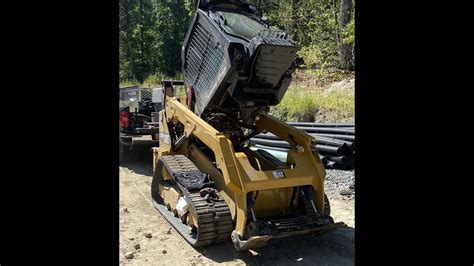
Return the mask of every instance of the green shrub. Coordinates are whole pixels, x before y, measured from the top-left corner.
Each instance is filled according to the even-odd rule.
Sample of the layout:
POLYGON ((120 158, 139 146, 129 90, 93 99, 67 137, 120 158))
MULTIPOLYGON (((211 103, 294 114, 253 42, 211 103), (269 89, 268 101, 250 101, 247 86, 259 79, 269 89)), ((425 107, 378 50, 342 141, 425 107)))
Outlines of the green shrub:
POLYGON ((312 45, 304 47, 297 52, 298 56, 302 57, 307 67, 312 68, 318 68, 322 66, 324 62, 324 56, 320 49, 317 45, 312 45))
POLYGON ((134 86, 139 85, 139 82, 138 81, 128 80, 124 80, 120 82, 119 86, 120 88, 134 86))
POLYGON ((272 107, 270 113, 282 120, 287 121, 321 121, 342 122, 353 121, 355 116, 354 99, 354 95, 343 91, 335 91, 328 93, 324 92, 324 90, 315 90, 291 85, 287 92, 279 105, 272 107))
POLYGON ((343 39, 342 43, 347 45, 354 44, 355 42, 355 22, 353 17, 348 24, 345 27, 343 31, 343 35, 344 39, 343 39))

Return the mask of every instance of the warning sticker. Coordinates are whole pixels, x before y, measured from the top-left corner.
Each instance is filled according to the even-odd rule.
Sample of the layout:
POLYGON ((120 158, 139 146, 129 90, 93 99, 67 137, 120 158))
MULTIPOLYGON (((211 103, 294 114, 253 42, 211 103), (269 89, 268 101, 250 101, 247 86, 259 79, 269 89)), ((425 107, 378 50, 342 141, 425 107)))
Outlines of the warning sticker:
POLYGON ((285 178, 285 175, 283 171, 273 171, 272 173, 274 178, 277 179, 285 178))

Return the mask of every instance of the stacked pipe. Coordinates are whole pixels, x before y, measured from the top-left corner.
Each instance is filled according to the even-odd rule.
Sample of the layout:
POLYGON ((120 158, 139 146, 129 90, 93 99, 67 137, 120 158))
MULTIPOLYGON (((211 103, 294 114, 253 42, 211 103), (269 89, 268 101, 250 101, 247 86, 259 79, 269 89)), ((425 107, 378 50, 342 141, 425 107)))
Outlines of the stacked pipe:
MULTIPOLYGON (((288 124, 305 131, 315 138, 315 147, 319 154, 324 164, 326 169, 354 170, 355 164, 355 128, 353 123, 321 123, 299 122, 288 122, 288 124)), ((257 148, 266 150, 272 153, 286 153, 290 148, 289 143, 270 133, 265 134, 259 134, 250 139, 250 142, 257 148)))

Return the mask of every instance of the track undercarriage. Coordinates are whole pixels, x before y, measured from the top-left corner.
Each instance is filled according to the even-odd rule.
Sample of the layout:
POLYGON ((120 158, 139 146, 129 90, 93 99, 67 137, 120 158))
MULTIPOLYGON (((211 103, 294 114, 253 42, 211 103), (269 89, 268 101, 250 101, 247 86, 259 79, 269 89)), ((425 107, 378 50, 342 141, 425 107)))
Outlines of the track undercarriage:
MULTIPOLYGON (((214 186, 214 184, 207 174, 200 171, 192 161, 183 155, 168 155, 160 158, 156 167, 152 185, 152 194, 153 204, 163 217, 194 247, 200 247, 232 240, 236 249, 241 250, 263 246, 271 239, 317 232, 323 232, 342 224, 338 223, 336 225, 330 215, 330 204, 325 195, 325 207, 322 214, 316 213, 311 201, 309 188, 305 187, 293 189, 301 202, 300 208, 295 208, 285 216, 277 217, 269 217, 258 220, 251 206, 251 215, 245 231, 244 240, 233 230, 234 224, 229 207, 214 186), (185 199, 186 210, 177 206, 180 199, 185 199)), ((249 203, 255 199, 248 198, 249 203)))
POLYGON ((215 189, 209 186, 196 189, 195 187, 188 186, 180 179, 197 180, 204 175, 189 159, 182 155, 177 155, 173 156, 163 156, 160 160, 157 166, 158 174, 154 177, 152 185, 152 193, 153 203, 155 207, 165 218, 190 244, 196 247, 202 246, 229 240, 233 228, 233 224, 229 208, 223 199, 217 195, 215 189), (182 197, 187 199, 187 208, 184 212, 176 208, 177 199, 182 197), (177 178, 182 182, 177 183, 177 178))

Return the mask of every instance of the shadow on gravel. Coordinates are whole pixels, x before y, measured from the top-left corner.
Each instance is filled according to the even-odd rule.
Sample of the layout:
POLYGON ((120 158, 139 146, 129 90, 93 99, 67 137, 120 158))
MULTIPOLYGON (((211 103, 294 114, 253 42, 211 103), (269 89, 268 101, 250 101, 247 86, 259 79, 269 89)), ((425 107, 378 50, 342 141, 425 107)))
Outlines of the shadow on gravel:
POLYGON ((153 159, 152 146, 135 146, 130 150, 126 151, 124 159, 120 164, 121 167, 127 168, 138 174, 143 175, 149 176, 151 177, 153 173, 153 169, 152 165, 153 159))
POLYGON ((264 247, 259 249, 255 249, 253 254, 249 251, 236 251, 230 241, 223 244, 197 249, 202 255, 217 262, 231 262, 238 258, 250 265, 286 265, 296 263, 299 265, 354 265, 355 258, 354 245, 354 228, 350 227, 343 227, 341 228, 336 228, 321 235, 315 235, 309 234, 304 236, 300 236, 270 240, 268 244, 264 247))

